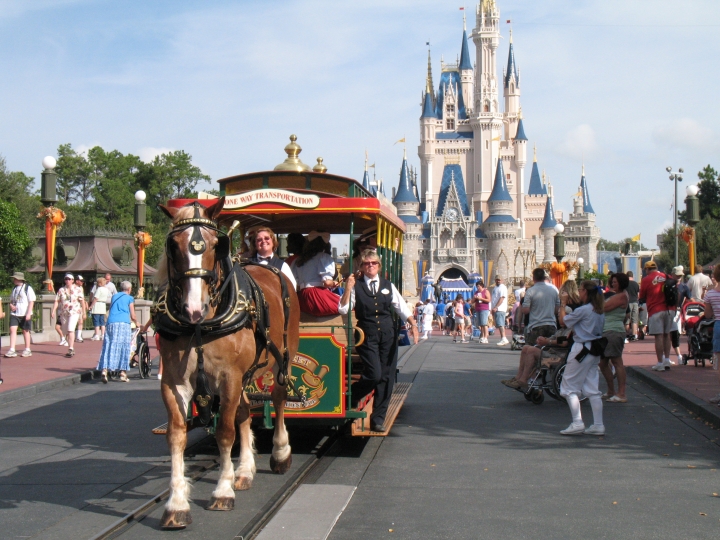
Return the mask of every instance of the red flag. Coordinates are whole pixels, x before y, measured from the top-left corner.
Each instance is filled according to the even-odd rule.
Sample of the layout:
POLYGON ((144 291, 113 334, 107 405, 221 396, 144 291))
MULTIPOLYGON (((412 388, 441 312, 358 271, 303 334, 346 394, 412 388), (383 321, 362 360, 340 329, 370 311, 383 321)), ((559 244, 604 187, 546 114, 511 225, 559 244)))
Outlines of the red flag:
POLYGON ((512 21, 508 19, 506 22, 506 23, 510 24, 511 22, 512 21))
POLYGON ((465 8, 464 7, 460 7, 459 10, 464 10, 465 8))

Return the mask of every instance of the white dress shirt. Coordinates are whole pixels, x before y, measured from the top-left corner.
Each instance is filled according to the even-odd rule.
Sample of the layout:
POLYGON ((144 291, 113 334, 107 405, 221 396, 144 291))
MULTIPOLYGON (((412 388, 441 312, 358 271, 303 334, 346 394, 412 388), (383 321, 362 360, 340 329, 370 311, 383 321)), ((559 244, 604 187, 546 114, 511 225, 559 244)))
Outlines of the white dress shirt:
MULTIPOLYGON (((294 288, 297 289, 297 284, 293 273, 287 263, 283 262, 281 269, 281 271, 289 280, 294 288)), ((264 265, 268 265, 272 255, 269 257, 262 257, 258 254, 256 259, 258 263, 264 265)))
POLYGON ((336 269, 335 262, 330 254, 323 253, 319 253, 300 267, 297 266, 298 258, 292 263, 291 270, 295 277, 297 282, 297 289, 301 290, 308 287, 323 287, 326 280, 331 280, 335 277, 336 269))
MULTIPOLYGON (((392 307, 404 323, 412 314, 406 303, 394 285, 391 283, 391 291, 388 292, 392 294, 392 307)), ((355 302, 355 292, 353 287, 350 294, 350 300, 348 304, 342 307, 342 297, 338 306, 338 310, 341 315, 346 315, 350 310, 354 308, 355 302)), ((379 284, 380 280, 379 275, 372 279, 367 276, 363 277, 370 291, 374 290, 371 283, 375 282, 375 289, 378 294, 388 294, 379 289, 379 284)))

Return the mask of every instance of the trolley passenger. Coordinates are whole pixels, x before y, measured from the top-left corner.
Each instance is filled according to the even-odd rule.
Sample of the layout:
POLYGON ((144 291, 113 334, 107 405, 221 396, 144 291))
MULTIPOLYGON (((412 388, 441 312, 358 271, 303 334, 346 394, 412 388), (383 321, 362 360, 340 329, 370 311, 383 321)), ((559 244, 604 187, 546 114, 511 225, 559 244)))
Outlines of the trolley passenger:
MULTIPOLYGON (((393 388, 397 361, 397 333, 391 312, 394 312, 413 329, 415 325, 415 319, 401 295, 392 283, 380 276, 381 262, 376 252, 371 250, 365 250, 361 255, 362 268, 360 276, 356 281, 354 273, 350 275, 343 295, 336 308, 344 316, 354 307, 357 325, 365 334, 365 342, 357 348, 363 367, 363 372, 360 380, 354 383, 351 388, 354 402, 375 390, 373 409, 370 420, 372 431, 386 432, 385 419, 393 388)), ((414 339, 417 343, 417 332, 414 339)))
POLYGON ((338 314, 338 303, 341 297, 334 293, 330 289, 337 286, 335 279, 337 273, 335 263, 330 253, 330 233, 313 231, 308 236, 308 241, 301 256, 293 262, 291 269, 297 281, 298 296, 301 311, 317 317, 333 316, 338 314))
POLYGON ((298 287, 294 276, 288 264, 278 257, 275 253, 278 245, 277 238, 274 232, 269 228, 265 226, 260 226, 249 231, 250 246, 250 255, 249 259, 260 264, 272 266, 283 273, 288 279, 294 288, 298 287))

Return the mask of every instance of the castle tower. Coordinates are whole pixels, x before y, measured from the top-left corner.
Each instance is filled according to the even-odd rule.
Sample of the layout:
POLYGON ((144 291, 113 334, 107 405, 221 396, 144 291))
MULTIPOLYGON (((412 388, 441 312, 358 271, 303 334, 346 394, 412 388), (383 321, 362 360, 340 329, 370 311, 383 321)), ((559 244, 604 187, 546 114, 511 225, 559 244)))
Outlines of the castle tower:
POLYGON ((420 203, 416 195, 411 172, 408 165, 405 150, 399 176, 399 183, 392 202, 396 206, 398 217, 405 223, 406 229, 403 239, 403 250, 406 255, 403 259, 403 277, 404 289, 413 294, 417 285, 414 266, 421 248, 422 220, 418 217, 420 203))
POLYGON ((434 145, 436 137, 436 130, 438 126, 438 119, 435 109, 436 105, 434 97, 432 74, 431 57, 430 49, 428 52, 428 69, 426 81, 426 87, 423 98, 423 111, 420 119, 421 131, 420 144, 421 172, 421 182, 420 191, 424 194, 426 205, 426 210, 431 211, 433 196, 433 175, 434 145))
POLYGON ((495 262, 496 273, 507 279, 514 274, 514 252, 517 245, 517 221, 513 216, 514 202, 508 190, 502 160, 498 159, 497 164, 495 178, 492 192, 488 200, 489 215, 483 224, 483 231, 490 242, 489 259, 495 262))
POLYGON ((525 132, 521 116, 518 121, 517 128, 513 141, 515 153, 515 161, 518 168, 518 183, 517 212, 519 227, 518 234, 519 238, 526 238, 525 233, 525 205, 524 182, 524 172, 527 156, 527 138, 525 132))
POLYGON ((465 15, 463 11, 463 31, 461 47, 461 52, 459 64, 460 77, 464 102, 467 110, 472 110, 474 101, 474 72, 469 51, 466 29, 465 15))
POLYGON ((588 264, 595 264, 597 261, 597 244, 600 238, 600 231, 596 224, 596 217, 595 212, 590 201, 584 166, 583 164, 579 192, 579 196, 574 199, 574 208, 569 218, 565 233, 567 240, 578 242, 578 256, 583 257, 588 264))
POLYGON ((507 117, 507 121, 505 125, 505 138, 509 140, 514 138, 518 129, 518 124, 520 117, 520 83, 519 72, 515 60, 512 38, 512 31, 510 31, 509 49, 507 66, 504 72, 503 82, 504 84, 503 93, 505 104, 505 112, 507 117))
POLYGON ((557 224, 554 214, 554 210, 551 192, 553 191, 551 186, 549 195, 548 193, 543 222, 540 226, 540 230, 543 240, 543 253, 541 259, 538 253, 537 260, 542 260, 542 262, 554 262, 554 237, 556 233, 554 228, 557 224))
POLYGON ((371 189, 368 168, 368 155, 366 150, 365 157, 365 162, 364 173, 362 181, 362 185, 366 190, 371 191, 371 189))
POLYGON ((499 12, 494 0, 482 0, 476 12, 476 27, 473 31, 472 38, 476 48, 476 82, 474 92, 474 106, 470 124, 473 129, 474 147, 473 164, 474 178, 470 183, 473 201, 481 202, 492 189, 493 167, 499 158, 500 142, 503 125, 503 115, 499 108, 496 54, 500 39, 499 12))

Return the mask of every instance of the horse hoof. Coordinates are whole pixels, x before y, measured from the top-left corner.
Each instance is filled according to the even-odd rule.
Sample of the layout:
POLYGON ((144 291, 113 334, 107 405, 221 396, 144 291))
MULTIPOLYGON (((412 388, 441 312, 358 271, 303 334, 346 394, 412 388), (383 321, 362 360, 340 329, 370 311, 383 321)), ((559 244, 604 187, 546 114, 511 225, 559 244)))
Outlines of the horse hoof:
POLYGON ((270 467, 273 472, 279 474, 285 474, 290 468, 292 464, 292 454, 290 454, 286 460, 282 461, 278 461, 271 455, 270 462, 270 467))
POLYGON ((207 510, 218 511, 228 511, 233 509, 234 505, 235 499, 230 497, 212 497, 210 502, 208 506, 207 505, 207 510))
POLYGON ((191 515, 189 510, 183 511, 171 511, 166 509, 162 517, 160 525, 162 529, 171 530, 183 529, 192 523, 191 515))
POLYGON ((242 490, 249 490, 252 485, 252 478, 246 477, 240 477, 235 480, 234 489, 239 491, 242 490))

